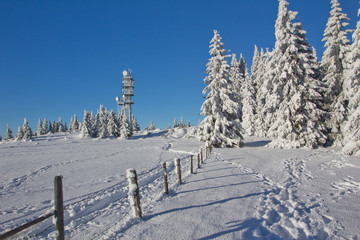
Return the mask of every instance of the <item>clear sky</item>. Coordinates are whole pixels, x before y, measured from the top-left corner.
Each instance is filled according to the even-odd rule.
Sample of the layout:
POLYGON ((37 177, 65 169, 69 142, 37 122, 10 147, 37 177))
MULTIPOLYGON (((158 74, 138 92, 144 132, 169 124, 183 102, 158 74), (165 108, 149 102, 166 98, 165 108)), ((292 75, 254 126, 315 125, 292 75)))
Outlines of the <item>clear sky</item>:
MULTIPOLYGON (((64 121, 70 122, 70 117, 75 113, 82 121, 84 109, 96 112, 101 103, 109 109, 117 109, 115 97, 121 95, 122 70, 131 68, 135 82, 133 112, 142 128, 148 125, 151 120, 159 127, 164 128, 173 123, 175 116, 179 121, 181 116, 193 124, 198 124, 200 109, 204 99, 202 93, 206 67, 209 57, 209 42, 213 36, 213 29, 219 29, 225 48, 238 55, 242 53, 250 68, 255 43, 258 47, 273 49, 275 43, 274 26, 277 14, 278 0, 114 0, 98 1, 63 0, 59 1, 35 0, 0 0, 0 134, 4 137, 7 122, 16 135, 18 125, 22 125, 24 117, 28 118, 31 127, 36 130, 38 119, 58 120, 60 115, 64 121)), ((323 51, 323 34, 330 10, 330 0, 289 0, 289 9, 297 11, 306 31, 309 41, 316 49, 320 58, 323 51)), ((349 28, 354 29, 358 20, 357 11, 360 6, 359 0, 339 0, 344 12, 351 18, 349 28)))

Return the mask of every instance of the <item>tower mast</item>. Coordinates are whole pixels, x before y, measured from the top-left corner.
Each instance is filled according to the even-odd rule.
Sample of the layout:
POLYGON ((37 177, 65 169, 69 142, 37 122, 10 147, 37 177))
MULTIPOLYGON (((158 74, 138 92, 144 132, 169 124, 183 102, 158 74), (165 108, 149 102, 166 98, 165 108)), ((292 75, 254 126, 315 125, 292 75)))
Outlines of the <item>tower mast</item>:
POLYGON ((122 94, 122 100, 118 97, 116 97, 116 101, 118 106, 118 112, 120 108, 121 105, 123 109, 123 110, 127 111, 129 120, 131 124, 133 119, 132 110, 132 104, 134 104, 132 98, 134 95, 133 88, 134 90, 134 81, 132 76, 131 71, 127 71, 125 70, 124 69, 123 74, 122 89, 123 87, 122 94))

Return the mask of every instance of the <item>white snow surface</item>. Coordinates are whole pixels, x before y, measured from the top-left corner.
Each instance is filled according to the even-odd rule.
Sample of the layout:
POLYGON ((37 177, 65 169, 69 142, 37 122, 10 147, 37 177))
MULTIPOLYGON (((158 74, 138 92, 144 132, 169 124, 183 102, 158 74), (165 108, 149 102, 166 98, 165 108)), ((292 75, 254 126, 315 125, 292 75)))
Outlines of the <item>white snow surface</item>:
MULTIPOLYGON (((359 158, 340 154, 340 150, 331 148, 311 150, 283 150, 264 147, 269 141, 256 138, 245 138, 246 147, 238 149, 215 149, 199 168, 194 164, 194 174, 190 174, 190 155, 196 155, 203 143, 188 135, 186 128, 166 134, 160 131, 145 134, 140 132, 129 139, 101 139, 81 138, 75 133, 52 134, 35 138, 30 142, 0 143, 0 235, 53 210, 53 183, 55 175, 63 175, 65 215, 65 239, 358 239, 360 235, 360 165, 359 158), (132 217, 127 196, 128 190, 126 172, 130 167, 137 170, 143 219, 132 217), (163 175, 161 163, 167 162, 170 190, 169 196, 163 193, 163 175), (175 166, 173 160, 176 156, 180 158, 183 178, 183 185, 176 184, 175 166)), ((17 235, 14 239, 55 239, 55 230, 51 218, 17 235)))

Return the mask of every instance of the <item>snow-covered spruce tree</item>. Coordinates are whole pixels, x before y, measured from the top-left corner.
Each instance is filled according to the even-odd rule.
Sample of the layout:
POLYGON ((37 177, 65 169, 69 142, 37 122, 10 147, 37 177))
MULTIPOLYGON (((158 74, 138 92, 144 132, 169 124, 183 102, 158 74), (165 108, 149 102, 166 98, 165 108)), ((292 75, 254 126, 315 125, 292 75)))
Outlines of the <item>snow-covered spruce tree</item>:
POLYGON ((94 121, 93 114, 88 111, 85 110, 84 112, 84 116, 82 125, 81 130, 81 135, 84 137, 93 137, 94 135, 93 131, 94 125, 94 121))
POLYGON ((109 135, 109 136, 114 137, 119 137, 120 135, 120 124, 119 120, 114 111, 115 110, 111 110, 108 116, 107 130, 109 135))
POLYGON ((186 123, 185 125, 184 121, 182 116, 180 122, 179 127, 181 128, 185 128, 186 127, 186 123))
POLYGON ((41 119, 39 117, 38 125, 37 126, 37 130, 35 134, 37 135, 35 136, 39 136, 42 135, 43 131, 43 123, 41 119))
POLYGON ((47 119, 45 118, 43 122, 42 123, 42 130, 41 135, 45 135, 45 134, 49 133, 49 124, 47 119))
POLYGON ((348 102, 345 98, 343 90, 344 72, 346 69, 346 57, 349 46, 349 40, 347 36, 348 31, 343 28, 349 24, 345 21, 348 21, 347 15, 343 13, 338 0, 332 0, 331 3, 332 4, 329 18, 325 29, 323 41, 325 41, 325 49, 322 56, 321 65, 324 75, 323 82, 325 82, 327 86, 326 96, 327 103, 326 108, 329 112, 329 116, 327 120, 326 125, 330 132, 329 136, 331 141, 333 141, 335 146, 341 146, 343 138, 341 127, 344 120, 346 120, 347 114, 347 106, 348 102))
POLYGON ((140 131, 140 126, 137 122, 136 118, 133 116, 132 117, 132 123, 131 124, 133 131, 140 131))
POLYGON ((108 127, 108 112, 106 108, 105 109, 103 105, 100 105, 100 108, 97 114, 98 124, 98 138, 106 138, 109 136, 108 127))
POLYGON ((80 130, 80 123, 78 119, 76 114, 74 114, 74 116, 71 121, 69 127, 70 132, 75 132, 80 130))
POLYGON ((125 138, 129 138, 132 134, 132 133, 129 121, 125 111, 124 109, 121 113, 120 122, 120 137, 125 138))
POLYGON ((15 141, 19 141, 23 140, 24 136, 24 134, 21 126, 19 126, 18 129, 15 139, 15 141))
POLYGON ((30 127, 28 122, 26 118, 25 117, 24 122, 22 128, 23 135, 23 139, 26 140, 30 140, 32 138, 33 134, 32 129, 30 127))
MULTIPOLYGON (((345 79, 346 85, 346 90, 347 98, 350 99, 348 107, 349 111, 349 115, 348 120, 345 125, 343 130, 344 138, 344 144, 343 153, 350 155, 355 155, 359 156, 360 154, 360 94, 360 19, 357 23, 357 27, 353 34, 353 42, 351 46, 351 50, 348 57, 350 65, 345 79)), ((360 16, 360 8, 357 15, 360 16)))
POLYGON ((233 91, 235 99, 234 99, 239 105, 239 119, 241 122, 242 118, 242 100, 241 96, 242 86, 245 80, 244 77, 244 73, 243 75, 240 71, 240 65, 236 58, 236 54, 232 54, 231 65, 230 64, 229 75, 229 79, 233 87, 232 91, 233 91))
MULTIPOLYGON (((255 133, 255 126, 254 121, 255 123, 256 107, 256 102, 255 89, 250 77, 246 74, 244 85, 242 88, 242 97, 243 95, 242 103, 242 126, 244 130, 244 133, 249 136, 253 136, 255 133)), ((248 72, 247 68, 245 72, 248 72)))
MULTIPOLYGON (((268 74, 270 67, 270 62, 272 53, 267 50, 266 49, 266 53, 262 48, 261 51, 258 62, 254 67, 254 69, 252 65, 252 70, 251 79, 255 87, 256 97, 255 95, 256 101, 256 113, 254 121, 255 131, 255 136, 262 137, 267 137, 268 126, 265 125, 265 119, 267 112, 265 108, 265 101, 266 97, 270 90, 264 83, 266 74, 268 74)), ((254 57, 256 54, 256 48, 255 50, 254 57)))
POLYGON ((235 100, 232 83, 229 79, 229 66, 227 62, 228 55, 226 55, 227 51, 223 47, 220 36, 218 31, 214 30, 214 36, 210 42, 210 50, 209 52, 211 56, 208 63, 206 73, 209 75, 204 79, 204 83, 208 85, 204 88, 203 93, 207 95, 205 100, 201 108, 201 115, 206 116, 200 124, 199 133, 200 139, 210 145, 217 147, 231 147, 240 146, 242 137, 241 132, 241 126, 239 118, 239 103, 235 100))
POLYGON ((13 133, 11 129, 10 128, 9 123, 7 126, 5 140, 9 140, 13 139, 13 133))
MULTIPOLYGON (((289 3, 285 0, 279 0, 279 12, 276 24, 276 34, 277 40, 272 61, 277 59, 277 62, 273 62, 272 83, 272 87, 271 98, 266 99, 273 104, 277 104, 272 114, 269 131, 269 135, 275 138, 268 146, 282 148, 314 148, 326 144, 326 136, 322 133, 326 129, 321 122, 322 111, 317 106, 309 97, 306 81, 307 78, 312 78, 307 74, 310 66, 308 65, 309 61, 303 53, 303 45, 298 43, 304 40, 303 36, 299 36, 295 34, 295 25, 291 22, 295 17, 297 13, 286 10, 289 3)), ((302 34, 306 34, 303 30, 302 34)))
POLYGON ((62 119, 60 116, 57 124, 57 132, 61 133, 59 132, 65 132, 66 131, 63 122, 62 124, 62 119))
POLYGON ((173 128, 175 128, 179 127, 179 125, 176 118, 174 118, 173 128))
MULTIPOLYGON (((153 122, 152 120, 149 124, 149 125, 148 129, 154 131, 152 130, 156 130, 156 127, 154 123, 153 122)), ((178 126, 179 126, 179 125, 178 124, 178 126)))

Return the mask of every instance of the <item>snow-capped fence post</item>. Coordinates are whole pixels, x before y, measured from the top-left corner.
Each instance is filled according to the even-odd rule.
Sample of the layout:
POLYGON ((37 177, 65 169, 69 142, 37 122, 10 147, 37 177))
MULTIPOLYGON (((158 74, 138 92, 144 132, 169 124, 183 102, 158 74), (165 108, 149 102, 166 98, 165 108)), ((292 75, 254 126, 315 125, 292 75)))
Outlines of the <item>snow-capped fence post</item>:
POLYGON ((166 162, 164 162, 162 166, 163 166, 163 170, 164 182, 165 188, 164 192, 165 194, 169 194, 168 182, 168 178, 166 170, 166 162))
POLYGON ((197 157, 197 167, 200 168, 201 167, 200 164, 200 154, 198 154, 197 157))
POLYGON ((175 158, 174 161, 176 168, 176 172, 178 176, 178 184, 182 184, 181 173, 181 169, 180 160, 179 158, 175 158))
POLYGON ((138 184, 137 179, 137 175, 135 169, 127 169, 127 175, 129 187, 128 198, 129 196, 130 205, 133 211, 133 216, 136 217, 142 217, 142 214, 140 204, 140 198, 138 184))
POLYGON ((63 199, 62 176, 55 176, 54 181, 54 190, 55 210, 54 208, 55 215, 56 235, 56 239, 59 240, 64 240, 65 237, 64 232, 64 212, 63 199))
POLYGON ((191 163, 190 168, 190 172, 192 175, 193 171, 193 157, 195 156, 191 155, 191 160, 190 158, 191 163))
POLYGON ((201 147, 200 149, 201 163, 205 162, 203 160, 203 151, 201 147))

